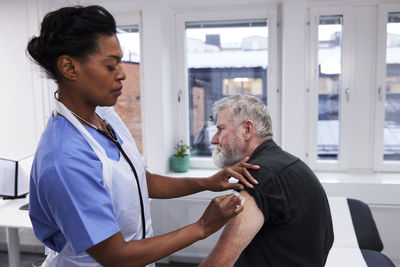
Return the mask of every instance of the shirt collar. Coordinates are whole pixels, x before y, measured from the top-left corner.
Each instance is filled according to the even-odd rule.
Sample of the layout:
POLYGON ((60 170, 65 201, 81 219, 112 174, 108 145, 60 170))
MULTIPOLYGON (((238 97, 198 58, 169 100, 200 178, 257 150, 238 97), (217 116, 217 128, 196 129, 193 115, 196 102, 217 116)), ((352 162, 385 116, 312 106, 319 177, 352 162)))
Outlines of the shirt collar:
POLYGON ((249 161, 253 160, 255 158, 261 153, 265 150, 267 150, 273 147, 277 146, 277 144, 271 139, 269 139, 261 144, 255 149, 250 157, 249 161))

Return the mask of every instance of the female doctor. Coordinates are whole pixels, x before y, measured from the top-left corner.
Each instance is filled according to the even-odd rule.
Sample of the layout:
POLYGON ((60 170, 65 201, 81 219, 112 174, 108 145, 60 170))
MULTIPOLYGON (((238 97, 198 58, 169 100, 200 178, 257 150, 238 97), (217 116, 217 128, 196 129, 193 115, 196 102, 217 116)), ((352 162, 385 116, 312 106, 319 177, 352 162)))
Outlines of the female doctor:
POLYGON ((123 81, 126 77, 121 65, 122 52, 116 35, 116 25, 112 15, 100 6, 76 7, 63 8, 47 14, 42 21, 40 35, 29 40, 27 49, 30 55, 59 86, 55 96, 55 109, 46 126, 37 149, 31 174, 30 191, 30 216, 36 237, 47 247, 47 258, 42 266, 145 266, 154 266, 153 262, 208 236, 218 230, 232 217, 243 210, 239 198, 232 194, 214 198, 198 221, 181 229, 153 238, 148 198, 173 198, 207 190, 220 191, 230 189, 241 189, 244 185, 253 187, 247 180, 257 183, 245 168, 259 168, 243 161, 232 167, 224 169, 208 178, 185 178, 177 179, 154 174, 146 171, 129 131, 112 108, 121 94, 123 81), (232 176, 240 180, 242 184, 229 184, 228 179, 232 176))

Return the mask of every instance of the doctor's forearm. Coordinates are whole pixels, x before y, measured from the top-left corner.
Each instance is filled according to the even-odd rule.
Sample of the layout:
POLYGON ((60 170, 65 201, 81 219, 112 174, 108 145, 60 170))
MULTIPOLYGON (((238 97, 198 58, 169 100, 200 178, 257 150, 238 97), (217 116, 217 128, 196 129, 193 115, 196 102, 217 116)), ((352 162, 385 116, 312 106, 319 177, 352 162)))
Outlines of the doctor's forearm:
POLYGON ((240 203, 240 199, 233 195, 218 196, 212 200, 202 216, 197 222, 189 225, 180 229, 160 236, 127 242, 126 243, 120 231, 114 235, 88 249, 86 252, 104 266, 116 266, 120 267, 129 266, 142 266, 154 262, 171 254, 197 241, 207 237, 218 230, 232 217, 243 211, 243 206, 237 207, 240 203))
POLYGON ((168 233, 164 235, 151 238, 143 240, 140 240, 140 244, 130 244, 135 246, 135 254, 131 255, 130 259, 126 259, 127 266, 133 266, 128 263, 136 262, 141 263, 137 266, 142 266, 149 263, 154 262, 165 257, 206 237, 203 232, 196 222, 195 224, 189 225, 173 232, 168 233), (147 252, 152 251, 152 254, 147 252))
POLYGON ((147 173, 147 180, 149 195, 152 198, 162 198, 160 199, 168 198, 172 198, 179 197, 196 193, 207 189, 206 182, 206 178, 176 178, 163 176, 155 174, 147 173))
POLYGON ((162 235, 150 238, 128 242, 125 242, 120 232, 113 236, 90 248, 86 251, 97 261, 104 266, 116 266, 121 267, 144 266, 163 258, 189 245, 210 235, 213 231, 209 232, 202 221, 200 219, 199 221, 175 231, 162 235))
POLYGON ((243 206, 239 204, 241 200, 233 194, 215 197, 210 203, 198 221, 180 229, 160 236, 125 242, 121 232, 119 232, 95 245, 88 249, 87 253, 104 266, 116 266, 120 267, 129 266, 142 266, 158 260, 201 239, 203 239, 220 229, 228 220, 243 211, 243 206))

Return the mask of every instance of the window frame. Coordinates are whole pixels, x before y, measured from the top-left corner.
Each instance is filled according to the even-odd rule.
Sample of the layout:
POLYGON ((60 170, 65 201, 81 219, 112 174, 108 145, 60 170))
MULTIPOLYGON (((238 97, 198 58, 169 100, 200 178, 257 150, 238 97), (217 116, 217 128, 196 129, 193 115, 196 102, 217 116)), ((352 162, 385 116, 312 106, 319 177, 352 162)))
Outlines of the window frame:
MULTIPOLYGON (((174 52, 177 60, 176 65, 176 95, 182 97, 177 97, 177 105, 178 131, 179 139, 187 143, 190 141, 189 95, 186 49, 186 39, 185 28, 186 22, 197 21, 217 21, 232 20, 255 19, 268 19, 268 65, 267 80, 268 88, 267 92, 268 106, 271 116, 274 136, 274 140, 279 144, 281 137, 281 93, 279 81, 280 79, 280 72, 278 62, 279 55, 278 44, 278 28, 277 5, 247 5, 245 6, 205 8, 200 8, 196 11, 190 10, 180 10, 176 12, 175 20, 176 28, 176 48, 174 52)), ((202 168, 211 169, 215 167, 211 157, 191 157, 191 168, 202 168)))
POLYGON ((307 160, 310 167, 315 170, 322 171, 340 171, 349 170, 351 134, 351 122, 350 117, 352 104, 353 100, 352 93, 353 86, 351 78, 353 74, 352 70, 353 63, 352 46, 354 42, 352 38, 352 30, 354 23, 350 14, 351 10, 346 7, 309 7, 307 13, 306 50, 306 91, 308 95, 306 100, 308 117, 307 127, 308 145, 308 150, 306 153, 307 160), (341 65, 342 69, 341 78, 341 87, 339 93, 340 106, 339 107, 339 119, 340 123, 339 132, 339 149, 338 160, 319 160, 317 148, 318 132, 318 94, 319 84, 318 51, 318 29, 320 16, 329 16, 331 15, 340 15, 343 17, 342 32, 342 44, 341 65), (347 100, 344 92, 345 88, 349 88, 350 92, 349 100, 347 100))
POLYGON ((145 121, 145 112, 144 105, 151 105, 151 103, 147 103, 145 102, 147 98, 145 97, 144 82, 144 71, 143 48, 143 41, 142 12, 138 10, 136 11, 128 11, 112 12, 115 19, 117 27, 120 26, 136 26, 138 27, 140 43, 140 92, 142 105, 141 108, 141 113, 142 135, 142 139, 143 151, 141 156, 145 166, 147 166, 146 139, 147 133, 146 129, 147 129, 145 121))
POLYGON ((380 4, 378 8, 377 40, 376 67, 376 79, 375 88, 373 96, 374 97, 375 113, 374 141, 373 170, 376 171, 388 171, 386 172, 400 171, 400 161, 384 161, 383 157, 384 137, 385 109, 386 90, 384 89, 386 85, 386 64, 387 26, 389 13, 396 12, 400 12, 400 4, 380 4))

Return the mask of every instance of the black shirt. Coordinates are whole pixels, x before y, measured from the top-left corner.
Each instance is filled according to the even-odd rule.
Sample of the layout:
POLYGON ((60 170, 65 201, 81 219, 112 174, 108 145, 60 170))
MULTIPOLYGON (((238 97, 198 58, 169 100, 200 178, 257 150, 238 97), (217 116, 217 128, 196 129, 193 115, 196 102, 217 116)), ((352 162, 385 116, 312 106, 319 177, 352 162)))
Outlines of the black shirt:
POLYGON ((293 266, 316 267, 324 266, 333 241, 333 230, 329 204, 323 188, 316 176, 306 164, 294 156, 284 151, 270 139, 256 148, 248 162, 262 167, 258 170, 249 171, 259 183, 254 189, 246 188, 249 193, 254 197, 258 206, 264 215, 265 221, 263 226, 243 252, 235 264, 236 267, 250 266, 289 267, 293 266))

